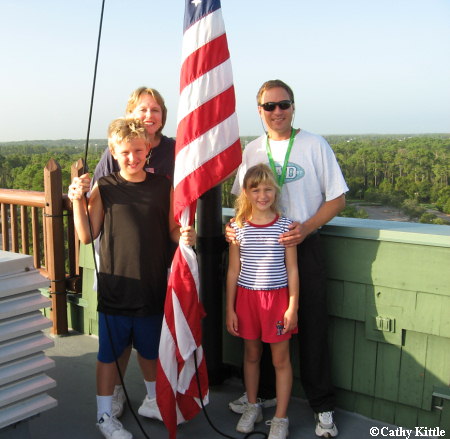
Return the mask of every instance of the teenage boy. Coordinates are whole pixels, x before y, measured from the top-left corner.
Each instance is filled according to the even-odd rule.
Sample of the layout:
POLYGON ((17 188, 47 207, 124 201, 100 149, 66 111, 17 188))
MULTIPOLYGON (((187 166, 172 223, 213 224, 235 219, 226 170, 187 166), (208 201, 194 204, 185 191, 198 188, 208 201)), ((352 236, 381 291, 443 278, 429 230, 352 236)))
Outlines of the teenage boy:
POLYGON ((163 309, 167 283, 167 268, 169 264, 169 240, 176 242, 181 238, 186 245, 194 245, 196 232, 190 227, 180 229, 173 219, 171 197, 171 183, 166 177, 146 172, 144 167, 150 148, 150 138, 141 120, 121 118, 110 123, 108 134, 108 143, 112 156, 119 162, 120 170, 102 178, 93 186, 88 203, 83 195, 90 190, 90 176, 86 174, 74 179, 69 189, 69 197, 73 203, 74 221, 79 238, 84 243, 89 243, 102 232, 100 242, 100 268, 98 276, 99 348, 97 366, 97 426, 106 439, 131 439, 132 435, 122 425, 112 413, 112 402, 116 373, 116 361, 131 343, 136 348, 138 360, 145 382, 147 393, 139 412, 149 407, 155 409, 156 405, 154 390, 159 341, 163 316, 163 309))

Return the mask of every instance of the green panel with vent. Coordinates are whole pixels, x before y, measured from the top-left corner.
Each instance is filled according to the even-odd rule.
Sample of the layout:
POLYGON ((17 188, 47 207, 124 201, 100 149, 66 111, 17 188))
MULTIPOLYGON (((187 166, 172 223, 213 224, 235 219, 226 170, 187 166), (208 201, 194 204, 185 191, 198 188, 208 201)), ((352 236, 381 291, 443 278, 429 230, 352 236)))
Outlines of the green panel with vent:
MULTIPOLYGON (((450 228, 443 226, 432 227, 419 224, 361 220, 339 218, 323 228, 322 235, 327 269, 328 307, 330 318, 330 330, 329 337, 333 377, 336 388, 336 400, 339 407, 376 419, 410 428, 414 426, 441 427, 450 433, 450 396, 446 393, 450 384, 450 228)), ((92 288, 94 272, 91 246, 81 245, 80 262, 84 269, 82 302, 69 304, 72 308, 71 321, 82 326, 85 332, 97 334, 96 295, 92 288), (77 306, 82 307, 78 315, 75 310, 77 306)), ((242 361, 242 341, 229 335, 224 328, 223 333, 223 363, 240 367, 242 361)), ((298 344, 295 338, 291 344, 294 370, 294 395, 303 396, 299 378, 298 344)))
MULTIPOLYGON (((370 227, 371 223, 360 220, 351 220, 352 227, 344 227, 345 220, 338 219, 339 226, 325 227, 322 234, 327 268, 329 292, 333 296, 328 299, 330 315, 334 316, 333 321, 346 319, 345 326, 350 326, 347 320, 356 321, 353 342, 352 392, 356 395, 353 400, 348 394, 348 390, 338 390, 338 404, 342 401, 341 392, 345 392, 344 402, 353 401, 353 410, 370 417, 410 428, 419 425, 444 428, 450 418, 449 405, 450 399, 442 389, 450 389, 450 268, 450 229, 446 226, 429 228, 408 224, 387 225, 387 231, 370 227)), ((339 349, 333 348, 333 363, 337 383, 348 385, 348 371, 343 370, 344 360, 339 358, 339 349)), ((339 340, 343 337, 342 323, 334 323, 332 330, 338 330, 339 336, 332 336, 332 340, 339 340)), ((348 340, 341 355, 349 355, 348 340)), ((386 222, 377 222, 377 226, 384 226, 386 222)))
POLYGON ((444 400, 443 402, 441 414, 441 420, 440 427, 446 431, 446 432, 450 432, 450 415, 449 417, 450 409, 450 400, 444 400))
MULTIPOLYGON (((444 411, 438 409, 434 409, 430 411, 426 410, 419 410, 417 420, 416 426, 422 426, 431 428, 439 426, 447 431, 445 432, 450 431, 450 424, 448 427, 444 427, 446 421, 442 418, 442 414, 444 411)), ((448 407, 446 413, 449 413, 450 407, 448 407)))
POLYGON ((433 393, 441 394, 450 401, 450 389, 449 385, 450 375, 450 338, 446 338, 433 336, 428 336, 427 341, 427 355, 425 365, 424 390, 422 405, 422 409, 431 410, 434 403, 433 393), (437 391, 436 388, 441 388, 439 387, 447 388, 447 393, 437 391))

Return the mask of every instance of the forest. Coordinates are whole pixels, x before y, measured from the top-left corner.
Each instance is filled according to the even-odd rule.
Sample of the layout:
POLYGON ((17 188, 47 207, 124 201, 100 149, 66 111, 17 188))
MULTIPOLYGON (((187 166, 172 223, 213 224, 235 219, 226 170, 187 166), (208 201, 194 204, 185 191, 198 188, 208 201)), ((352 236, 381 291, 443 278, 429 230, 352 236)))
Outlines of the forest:
MULTIPOLYGON (((433 209, 450 215, 450 188, 449 184, 450 164, 450 135, 446 134, 428 135, 385 135, 325 136, 335 153, 350 190, 347 194, 348 205, 342 216, 367 218, 364 209, 354 207, 354 202, 361 206, 365 203, 401 208, 409 217, 411 221, 418 221, 427 223, 446 224, 449 223, 426 210, 433 209)), ((43 191, 43 168, 50 158, 54 158, 60 165, 63 173, 63 186, 68 187, 70 178, 70 166, 77 160, 84 157, 84 145, 82 140, 56 140, 0 143, 0 188, 43 191)), ((92 172, 107 144, 105 139, 91 140, 88 157, 88 169, 92 172)), ((222 206, 233 207, 233 198, 230 192, 233 177, 223 184, 222 206)), ((255 137, 241 137, 243 147, 255 137)))
MULTIPOLYGON (((0 143, 0 188, 40 191, 44 190, 43 170, 47 162, 52 158, 56 160, 61 167, 63 182, 63 187, 67 188, 70 183, 70 169, 72 164, 81 158, 84 159, 84 145, 82 140, 58 140, 56 141, 46 140, 44 141, 32 141, 0 143)), ((93 171, 103 152, 107 145, 107 139, 95 139, 89 147, 87 164, 88 170, 93 171)))
POLYGON ((346 197, 350 199, 363 200, 401 208, 413 219, 418 219, 422 222, 442 223, 441 219, 432 217, 426 211, 427 207, 436 209, 444 213, 450 214, 450 188, 449 183, 450 161, 450 137, 405 136, 397 138, 360 139, 356 138, 337 142, 332 145, 345 177, 350 190, 346 197))
MULTIPOLYGON (((449 222, 426 210, 433 209, 450 215, 450 188, 449 184, 450 166, 450 135, 446 134, 429 135, 372 135, 350 136, 324 136, 333 148, 350 190, 347 194, 347 206, 340 216, 368 218, 364 208, 356 208, 353 204, 392 206, 400 209, 413 221, 438 224, 449 224, 449 222)), ((233 200, 229 193, 233 180, 224 183, 226 188, 223 192, 223 206, 232 207, 233 200)), ((253 138, 241 138, 244 145, 253 138)))

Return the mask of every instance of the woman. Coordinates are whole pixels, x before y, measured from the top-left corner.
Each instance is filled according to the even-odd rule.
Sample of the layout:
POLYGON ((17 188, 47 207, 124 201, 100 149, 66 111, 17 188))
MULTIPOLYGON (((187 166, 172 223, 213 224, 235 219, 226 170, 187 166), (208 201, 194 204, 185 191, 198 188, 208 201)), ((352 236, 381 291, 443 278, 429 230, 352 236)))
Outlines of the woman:
MULTIPOLYGON (((162 131, 165 125, 167 116, 167 110, 163 98, 157 90, 143 86, 135 90, 129 97, 126 109, 126 116, 135 118, 143 121, 151 141, 151 149, 146 162, 145 171, 160 175, 164 175, 172 181, 173 177, 174 167, 175 140, 162 134, 162 131)), ((118 163, 112 156, 108 148, 106 148, 99 162, 96 167, 92 184, 101 177, 120 170, 118 163)))
MULTIPOLYGON (((128 100, 126 111, 126 116, 142 120, 149 136, 151 148, 144 168, 146 172, 162 175, 173 181, 175 150, 175 140, 161 134, 166 122, 167 112, 163 97, 157 90, 143 86, 132 92, 128 100)), ((143 416, 162 420, 156 402, 156 392, 155 388, 156 370, 153 379, 146 382, 148 394, 138 412, 143 416)), ((120 166, 111 154, 110 149, 107 147, 95 169, 91 187, 102 177, 120 171, 120 166)), ((112 406, 112 416, 118 417, 122 415, 126 398, 119 375, 117 374, 112 406)), ((123 353, 118 360, 122 376, 124 376, 131 352, 131 344, 123 353)), ((173 244, 171 249, 172 256, 177 244, 173 244)))

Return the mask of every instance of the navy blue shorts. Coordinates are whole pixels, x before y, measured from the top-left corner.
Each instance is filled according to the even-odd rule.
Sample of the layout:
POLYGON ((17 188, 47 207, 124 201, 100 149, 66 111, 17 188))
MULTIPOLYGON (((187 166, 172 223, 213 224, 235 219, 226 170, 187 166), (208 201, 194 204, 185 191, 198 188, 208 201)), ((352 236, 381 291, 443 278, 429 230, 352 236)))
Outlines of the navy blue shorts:
POLYGON ((158 358, 159 343, 162 325, 163 315, 157 315, 145 317, 132 317, 106 314, 98 312, 99 344, 98 361, 105 363, 109 363, 113 362, 122 355, 127 346, 132 345, 144 359, 151 360, 158 358), (111 346, 111 338, 114 346, 111 346))

